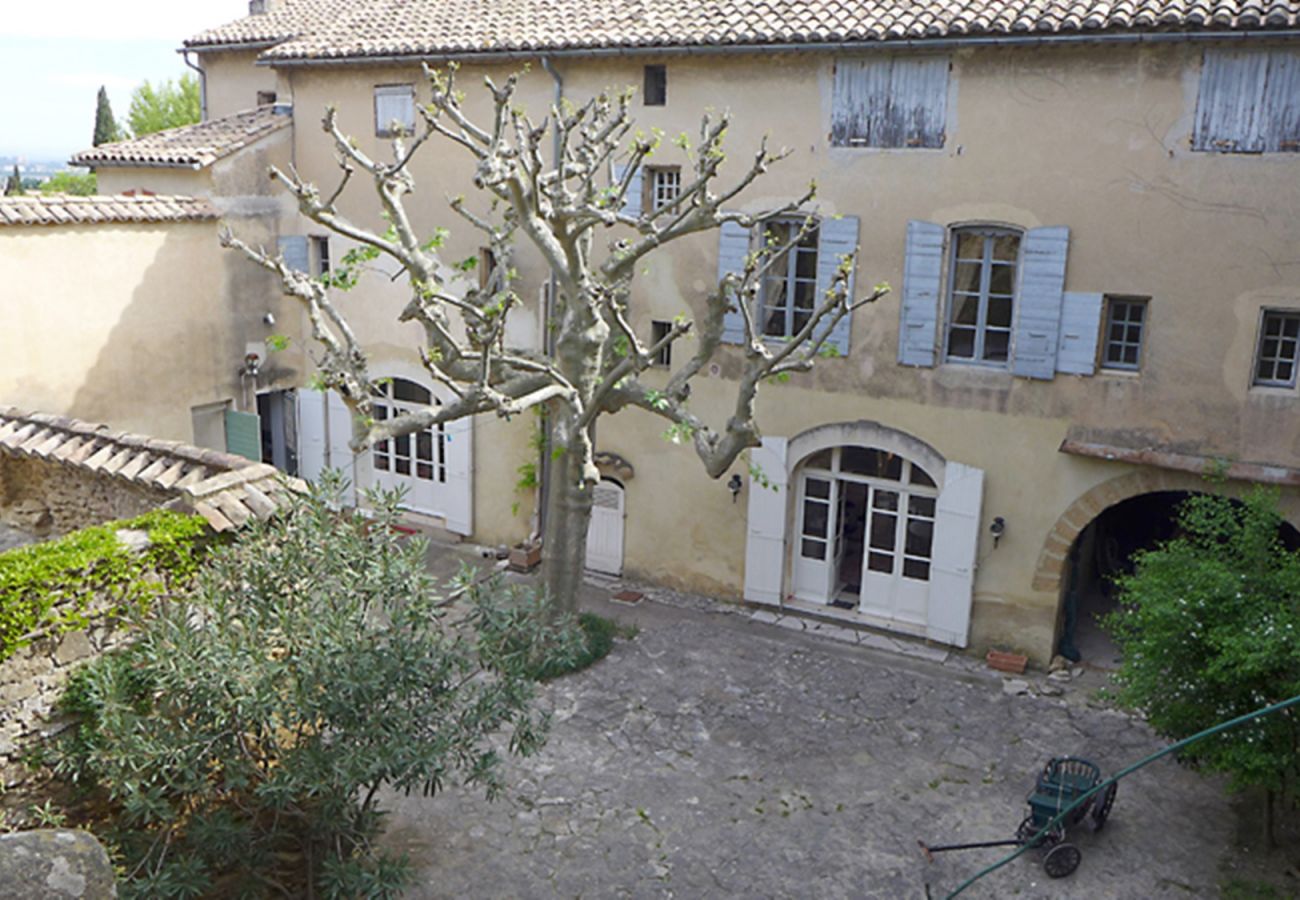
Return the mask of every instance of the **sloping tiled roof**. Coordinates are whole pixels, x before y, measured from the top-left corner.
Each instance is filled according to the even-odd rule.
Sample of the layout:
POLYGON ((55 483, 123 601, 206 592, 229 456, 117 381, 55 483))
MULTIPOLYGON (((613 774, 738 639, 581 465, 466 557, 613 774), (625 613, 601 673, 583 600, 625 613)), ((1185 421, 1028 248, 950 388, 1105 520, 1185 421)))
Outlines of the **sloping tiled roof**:
POLYGON ((298 0, 273 13, 249 17, 191 39, 189 45, 243 40, 284 41, 263 54, 263 58, 279 62, 375 57, 625 48, 647 49, 698 46, 759 46, 777 44, 818 44, 1010 35, 1098 34, 1103 32, 1180 30, 1228 31, 1300 27, 1300 0, 358 0, 340 5, 323 1, 298 0))
POLYGON ((362 0, 283 0, 278 7, 267 13, 247 16, 229 23, 206 30, 184 41, 185 47, 198 49, 228 45, 262 45, 278 42, 322 27, 344 15, 351 9, 363 5, 362 0))
POLYGON ((275 467, 218 451, 111 430, 104 426, 67 418, 0 408, 0 454, 41 459, 102 477, 115 479, 171 494, 173 501, 166 505, 192 511, 202 515, 216 532, 239 527, 253 518, 269 518, 284 500, 287 492, 303 489, 303 482, 283 476, 275 467))
POLYGON ((168 222, 214 220, 219 214, 206 199, 176 196, 134 195, 103 195, 81 196, 57 194, 53 195, 29 195, 0 197, 0 225, 47 225, 168 222))
POLYGON ((276 112, 275 106, 265 106, 220 118, 162 131, 125 141, 106 144, 74 154, 72 164, 95 167, 116 166, 138 166, 200 169, 291 123, 291 115, 276 112))

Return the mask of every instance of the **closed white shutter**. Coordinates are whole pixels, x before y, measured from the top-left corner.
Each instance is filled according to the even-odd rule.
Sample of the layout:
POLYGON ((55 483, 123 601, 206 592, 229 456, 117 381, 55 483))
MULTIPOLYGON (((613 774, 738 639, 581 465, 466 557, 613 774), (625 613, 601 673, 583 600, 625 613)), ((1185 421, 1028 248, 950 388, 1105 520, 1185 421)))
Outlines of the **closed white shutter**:
POLYGON ((441 494, 443 498, 442 510, 448 531, 467 536, 472 534, 473 524, 473 419, 468 417, 447 422, 445 426, 447 463, 447 481, 441 494))
POLYGON ((1058 372, 1071 374, 1092 375, 1095 371, 1098 339, 1103 305, 1103 294, 1068 292, 1063 295, 1059 342, 1056 366, 1058 372))
MULTIPOLYGON (((643 188, 645 172, 644 166, 640 166, 636 170, 628 187, 620 213, 632 217, 639 217, 642 213, 643 188)), ((627 164, 614 164, 613 169, 613 182, 615 186, 621 183, 627 172, 627 164)))
MULTIPOLYGON (((859 233, 859 219, 854 216, 822 219, 819 225, 816 294, 818 304, 825 303, 842 259, 857 250, 859 233)), ((840 356, 847 356, 849 351, 852 314, 847 314, 837 323, 827 338, 827 346, 834 347, 840 356)), ((850 303, 854 296, 855 270, 850 273, 847 288, 850 303)))
MULTIPOLYGON (((744 271, 745 263, 750 247, 750 237, 748 229, 738 223, 729 221, 720 226, 718 276, 719 282, 729 274, 740 275, 744 271)), ((729 343, 744 343, 745 333, 743 316, 739 308, 729 308, 724 315, 722 341, 729 343)), ((728 299, 734 302, 740 302, 738 297, 733 296, 728 299)))
POLYGON ((937 224, 912 219, 907 225, 903 288, 900 315, 898 362, 903 365, 930 367, 935 365, 935 346, 939 315, 945 229, 937 224))
POLYGON ((357 503, 358 491, 369 485, 357 484, 358 472, 355 455, 349 446, 352 435, 352 415, 337 392, 332 390, 327 393, 326 412, 326 431, 328 436, 326 462, 329 467, 339 470, 350 483, 340 498, 344 504, 355 506, 357 503))
POLYGON ((297 401, 295 405, 297 413, 299 475, 310 483, 316 481, 326 464, 325 397, 323 393, 309 388, 300 388, 297 392, 297 401))
POLYGON ((1193 135, 1193 150, 1228 152, 1261 152, 1266 150, 1264 97, 1270 58, 1267 52, 1254 49, 1235 49, 1207 48, 1204 52, 1199 87, 1195 129, 1193 135))
POLYGON ((1030 229, 1023 239, 1019 290, 1016 299, 1013 373, 1018 376, 1050 380, 1054 377, 1070 230, 1065 225, 1030 229))
POLYGON ((623 553, 624 490, 617 484, 608 480, 604 480, 593 487, 593 501, 586 545, 586 565, 588 569, 612 575, 620 575, 622 571, 623 553))
POLYGON ((760 447, 751 450, 751 463, 760 471, 762 481, 751 475, 749 482, 746 552, 744 578, 744 600, 773 605, 781 604, 782 578, 785 559, 785 535, 788 500, 786 467, 787 439, 782 437, 764 437, 760 447))
POLYGON ((278 238, 279 250, 287 266, 294 271, 309 272, 309 257, 307 237, 302 235, 288 235, 278 238))
POLYGON ((945 468, 944 483, 937 499, 926 629, 927 638, 959 647, 968 645, 976 556, 979 534, 984 472, 980 469, 949 461, 945 468))
POLYGON ((415 125, 414 85, 389 85, 377 86, 374 91, 376 134, 380 136, 392 136, 394 123, 406 134, 413 134, 415 125))

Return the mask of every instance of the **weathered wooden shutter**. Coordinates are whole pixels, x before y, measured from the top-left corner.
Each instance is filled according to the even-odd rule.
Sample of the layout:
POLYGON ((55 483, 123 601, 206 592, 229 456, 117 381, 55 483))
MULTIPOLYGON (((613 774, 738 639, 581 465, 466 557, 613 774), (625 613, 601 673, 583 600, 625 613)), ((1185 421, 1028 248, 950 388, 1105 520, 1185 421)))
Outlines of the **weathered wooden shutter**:
MULTIPOLYGON (((719 282, 729 274, 739 275, 744 272, 746 258, 749 252, 750 238, 748 229, 736 222, 727 221, 720 226, 718 272, 719 282)), ((728 309, 724 316, 722 340, 728 343, 743 343, 745 339, 744 319, 741 310, 737 307, 728 309)), ((737 303, 741 301, 739 297, 728 298, 737 303)))
POLYGON ((1262 103, 1262 113, 1264 152, 1300 152, 1300 51, 1291 48, 1269 50, 1269 63, 1262 103))
POLYGON ((760 472, 761 478, 750 476, 748 486, 747 532, 743 595, 745 600, 772 605, 780 605, 785 558, 785 537, 788 500, 786 464, 788 441, 782 437, 763 437, 760 447, 751 450, 751 464, 760 472))
POLYGON ((902 300, 900 306, 900 320, 898 362, 903 365, 931 367, 935 365, 935 343, 939 316, 945 230, 941 225, 912 219, 907 226, 902 300))
MULTIPOLYGON (((842 259, 857 250, 859 234, 859 218, 854 216, 842 216, 822 219, 819 224, 816 295, 818 304, 824 303, 830 290, 842 259)), ((827 337, 826 346, 833 347, 840 356, 847 356, 849 351, 852 313, 841 318, 827 337)), ((850 274, 847 286, 849 301, 853 300, 854 295, 856 266, 850 274)), ((824 324, 815 338, 826 330, 824 324)))
POLYGON ((1207 48, 1204 52, 1200 81, 1193 144, 1194 150, 1229 152, 1260 152, 1264 150, 1262 102, 1269 64, 1269 53, 1251 50, 1207 48))
POLYGON ((1095 373, 1098 340, 1100 329, 1103 304, 1103 295, 1099 293, 1086 293, 1068 292, 1063 294, 1060 328, 1056 367, 1058 372, 1071 374, 1090 375, 1095 373))
POLYGON ((919 147, 940 148, 945 143, 946 107, 950 66, 947 56, 895 57, 861 60, 840 60, 835 65, 831 136, 833 145, 893 148, 919 147))
POLYGON ((1020 282, 1016 300, 1014 357, 1011 371, 1018 376, 1051 380, 1054 376, 1070 230, 1065 225, 1030 229, 1022 240, 1020 282))
POLYGON ((309 271, 309 254, 307 237, 302 235, 288 235, 279 237, 278 243, 280 252, 286 264, 290 269, 304 273, 309 271))
POLYGON ((323 393, 309 388, 298 388, 295 406, 297 414, 299 475, 306 480, 314 482, 326 465, 325 397, 323 393))
POLYGON ((949 461, 945 467, 944 482, 937 499, 926 628, 926 638, 959 647, 968 645, 977 546, 979 536, 984 472, 980 469, 949 461))
MULTIPOLYGON (((628 187, 620 213, 627 216, 638 217, 642 214, 642 205, 645 170, 644 166, 640 166, 636 170, 628 187)), ((627 172, 627 164, 614 164, 613 169, 613 182, 615 186, 621 183, 627 172)))
POLYGON ((256 414, 227 409, 225 413, 225 435, 227 452, 258 462, 262 461, 260 417, 256 414))
POLYGON ((360 476, 357 455, 352 452, 350 445, 352 434, 352 415, 337 392, 332 390, 327 393, 326 410, 327 455, 326 460, 329 467, 339 470, 349 482, 341 497, 343 503, 354 506, 357 504, 358 491, 366 487, 357 483, 360 476))
POLYGON ((447 422, 445 428, 447 479, 443 495, 442 511, 448 530, 461 535, 472 535, 473 523, 473 419, 468 417, 447 422))

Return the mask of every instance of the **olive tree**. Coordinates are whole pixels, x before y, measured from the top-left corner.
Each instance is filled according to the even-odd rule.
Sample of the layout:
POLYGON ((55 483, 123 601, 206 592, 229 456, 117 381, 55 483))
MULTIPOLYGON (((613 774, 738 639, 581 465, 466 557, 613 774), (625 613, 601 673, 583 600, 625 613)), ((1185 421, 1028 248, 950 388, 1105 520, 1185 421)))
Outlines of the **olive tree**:
POLYGON ((224 233, 223 241, 280 276, 284 291, 305 305, 315 341, 324 349, 319 362, 322 383, 338 391, 355 416, 353 449, 475 413, 509 417, 541 406, 548 424, 551 459, 545 488, 543 586, 562 605, 572 604, 585 562, 585 542, 598 470, 593 460, 596 425, 601 416, 631 407, 663 419, 672 438, 692 444, 707 473, 717 479, 762 438, 755 417, 755 399, 763 382, 811 368, 835 322, 885 293, 884 285, 860 299, 847 292, 855 254, 844 256, 836 278, 796 333, 776 343, 766 338, 752 311, 761 280, 814 225, 811 218, 782 237, 758 241, 740 270, 703 292, 657 341, 647 342, 632 327, 629 308, 634 277, 649 257, 676 242, 734 223, 753 230, 775 216, 807 216, 814 191, 760 212, 737 212, 741 194, 790 151, 772 151, 765 140, 729 182, 723 178, 728 114, 705 114, 695 139, 683 134, 675 141, 689 158, 675 199, 632 213, 625 201, 660 140, 637 132, 631 113, 631 93, 598 95, 579 106, 562 105, 537 122, 517 105, 517 75, 499 85, 486 79, 492 110, 489 121, 472 122, 455 83, 456 69, 426 69, 429 102, 420 104, 417 129, 393 139, 391 160, 372 159, 341 129, 333 107, 322 120, 341 167, 338 183, 325 191, 293 171, 270 173, 293 193, 303 216, 361 246, 331 278, 320 279, 292 270, 281 258, 224 233), (420 355, 429 377, 452 393, 454 400, 379 421, 371 414, 374 383, 366 351, 329 291, 355 283, 355 266, 382 256, 400 265, 410 292, 396 317, 424 327, 420 355), (441 256, 445 234, 418 235, 407 211, 416 186, 410 162, 430 142, 473 158, 473 188, 489 201, 477 206, 460 196, 449 201, 450 212, 482 235, 495 263, 478 286, 447 276, 458 267, 441 256), (523 307, 512 256, 519 243, 529 245, 548 267, 554 288, 548 347, 513 347, 505 341, 507 321, 523 307), (743 318, 739 369, 729 416, 722 422, 707 422, 688 405, 693 380, 721 353, 727 310, 743 318), (371 182, 385 229, 371 228, 340 211, 339 199, 354 176, 371 182), (694 345, 659 390, 641 378, 660 352, 689 336, 694 345))

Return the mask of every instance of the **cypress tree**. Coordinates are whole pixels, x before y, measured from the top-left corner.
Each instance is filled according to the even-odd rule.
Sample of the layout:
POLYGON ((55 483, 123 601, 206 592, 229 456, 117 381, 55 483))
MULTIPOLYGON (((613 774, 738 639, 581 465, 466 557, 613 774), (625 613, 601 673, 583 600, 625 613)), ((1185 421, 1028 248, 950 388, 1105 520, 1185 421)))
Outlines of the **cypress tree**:
POLYGON ((16 162, 13 167, 13 171, 7 180, 4 192, 4 196, 19 196, 25 193, 22 186, 22 181, 18 164, 16 162))
POLYGON ((101 86, 98 93, 93 142, 93 146, 97 146, 117 140, 119 136, 118 128, 113 115, 105 86, 101 86))

